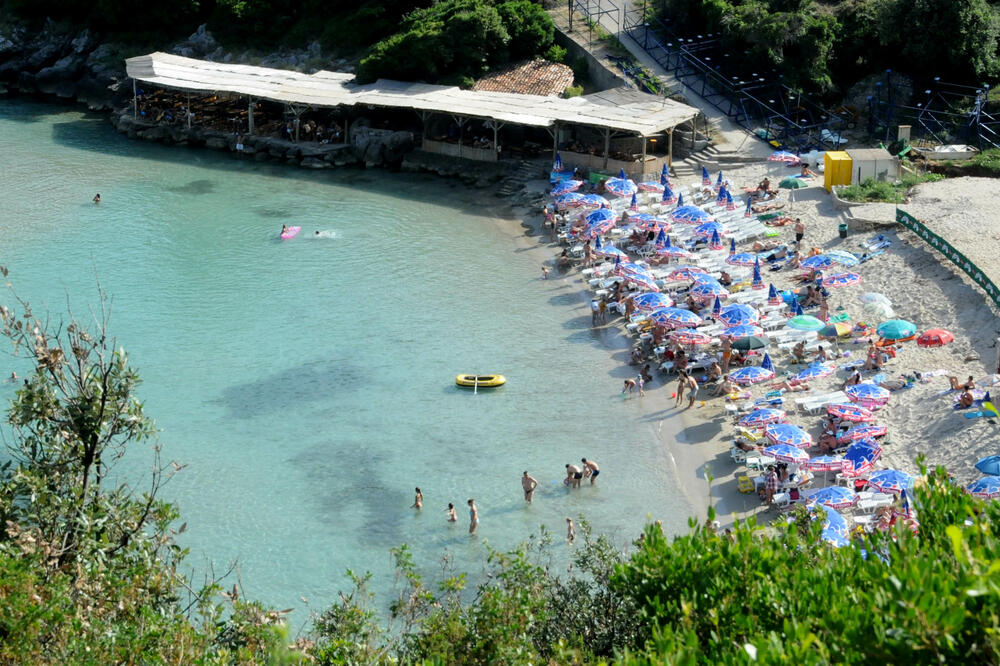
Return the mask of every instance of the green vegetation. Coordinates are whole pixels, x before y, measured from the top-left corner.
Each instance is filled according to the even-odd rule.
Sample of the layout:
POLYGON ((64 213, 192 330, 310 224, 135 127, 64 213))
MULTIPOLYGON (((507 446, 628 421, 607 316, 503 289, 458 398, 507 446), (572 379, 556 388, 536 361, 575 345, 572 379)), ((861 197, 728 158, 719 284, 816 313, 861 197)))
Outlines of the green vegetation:
POLYGON ((766 63, 778 68, 789 85, 814 92, 843 91, 859 79, 887 68, 924 76, 940 75, 948 80, 975 84, 995 80, 1000 76, 1000 10, 994 2, 978 0, 665 0, 658 13, 687 35, 705 32, 721 33, 727 49, 734 53, 749 52, 748 64, 757 72, 766 63))
POLYGON ((405 17, 398 31, 374 45, 362 60, 358 72, 358 80, 363 83, 382 78, 450 82, 477 78, 491 69, 509 62, 540 56, 547 53, 553 45, 555 29, 550 17, 539 5, 529 0, 513 0, 495 4, 486 0, 442 0, 426 8, 416 10, 405 17))
POLYGON ((136 394, 140 378, 107 331, 107 311, 99 307, 93 331, 73 320, 47 329, 46 320, 14 295, 12 307, 0 307, 1 335, 36 364, 9 409, 8 461, 0 472, 0 663, 63 664, 148 663, 237 664, 574 664, 747 664, 996 663, 1000 654, 1000 503, 976 501, 950 482, 943 470, 932 472, 910 498, 920 513, 919 537, 902 522, 889 531, 856 536, 852 546, 836 549, 822 541, 822 512, 798 507, 788 521, 763 529, 752 520, 723 535, 692 522, 686 535, 671 540, 650 525, 628 555, 582 523, 569 574, 558 574, 552 562, 552 537, 544 530, 512 552, 490 551, 483 582, 470 591, 466 575, 449 570, 438 584, 427 583, 404 545, 394 550, 399 591, 384 622, 367 587, 370 576, 351 574, 354 587, 315 619, 308 636, 291 644, 279 612, 241 599, 242 591, 223 592, 220 579, 198 587, 178 571, 186 553, 175 544, 177 513, 156 496, 176 466, 160 464, 154 428, 136 394), (137 456, 145 445, 155 464, 141 491, 108 484, 115 463, 129 448, 137 456))
POLYGON ((968 161, 968 164, 990 171, 994 176, 1000 176, 1000 149, 993 148, 982 151, 968 161))
POLYGON ((943 180, 946 176, 936 173, 928 173, 924 174, 906 174, 898 181, 894 183, 873 180, 869 178, 859 185, 850 185, 838 190, 838 196, 845 201, 854 202, 882 202, 893 203, 905 200, 908 190, 921 183, 943 180))

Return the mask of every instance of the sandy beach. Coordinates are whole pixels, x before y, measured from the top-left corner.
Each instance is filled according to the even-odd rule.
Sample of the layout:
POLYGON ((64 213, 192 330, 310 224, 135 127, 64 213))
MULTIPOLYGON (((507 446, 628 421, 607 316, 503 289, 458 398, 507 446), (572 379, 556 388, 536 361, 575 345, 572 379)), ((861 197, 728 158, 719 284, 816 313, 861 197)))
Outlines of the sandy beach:
MULTIPOLYGON (((795 191, 790 202, 787 191, 781 191, 782 214, 806 222, 803 249, 862 251, 858 243, 880 232, 892 242, 886 252, 850 270, 861 274, 861 284, 830 290, 830 315, 846 313, 851 323, 865 321, 860 294, 878 292, 891 299, 896 317, 915 323, 918 333, 938 327, 954 333, 955 342, 938 348, 920 348, 912 341, 899 343, 895 356, 879 371, 887 381, 920 372, 922 378, 904 389, 893 391, 887 406, 878 411, 876 423, 889 427, 883 455, 875 469, 894 468, 918 474, 920 458, 927 467, 942 465, 964 484, 979 476, 973 465, 978 459, 995 452, 996 423, 986 418, 965 418, 965 412, 953 409, 956 393, 949 389, 948 375, 963 381, 970 375, 982 385, 997 367, 999 324, 990 300, 967 277, 914 234, 897 225, 851 230, 846 240, 838 236, 838 224, 847 220, 821 185, 822 174, 806 188, 795 191)), ((729 455, 733 424, 722 398, 711 398, 703 388, 693 410, 677 410, 673 405, 674 377, 654 372, 654 381, 646 386, 642 418, 656 420, 660 440, 673 463, 681 487, 702 520, 710 503, 722 524, 767 510, 754 494, 739 494, 736 488, 736 472, 742 472, 729 455)), ((918 186, 910 201, 899 205, 952 243, 995 280, 1000 280, 1000 264, 994 252, 997 232, 989 227, 990 211, 1000 194, 1000 183, 987 179, 959 178, 918 186)), ((794 171, 778 163, 762 162, 724 172, 737 191, 744 186, 754 186, 766 175, 774 182, 794 171)), ((516 211, 534 235, 540 261, 551 261, 562 247, 549 242, 538 209, 516 211)), ((826 345, 838 366, 866 356, 867 340, 845 338, 826 345)), ((635 367, 625 365, 628 346, 636 341, 626 334, 620 317, 605 325, 618 331, 608 346, 623 362, 623 376, 635 375, 635 367)), ((789 420, 818 438, 822 416, 798 412, 790 399, 805 393, 785 394, 789 420)), ((579 285, 581 308, 588 309, 591 294, 577 267, 560 274, 554 270, 552 277, 579 285)), ((792 279, 803 272, 788 267, 776 272, 765 271, 763 278, 781 290, 799 286, 792 279)), ((841 389, 849 374, 842 371, 810 384, 812 394, 821 394, 841 389)), ((789 364, 790 354, 773 346, 769 350, 775 365, 778 381, 802 367, 789 364)), ((795 239, 791 224, 773 239, 786 244, 795 239)), ((756 398, 773 389, 767 382, 750 388, 756 398)), ((547 181, 529 182, 530 192, 544 193, 547 181)), ((669 512, 669 507, 655 507, 653 514, 669 512)), ((750 251, 749 243, 739 246, 738 251, 750 251)), ((864 380, 879 373, 865 371, 864 380)))

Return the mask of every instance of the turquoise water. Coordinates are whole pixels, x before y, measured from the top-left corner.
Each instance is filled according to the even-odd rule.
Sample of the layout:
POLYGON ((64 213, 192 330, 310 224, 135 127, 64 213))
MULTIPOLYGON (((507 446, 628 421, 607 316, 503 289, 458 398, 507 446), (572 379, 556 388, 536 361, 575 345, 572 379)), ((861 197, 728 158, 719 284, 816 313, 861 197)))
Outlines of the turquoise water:
MULTIPOLYGON (((68 302, 79 315, 97 303, 97 279, 112 300, 112 331, 144 378, 140 393, 160 429, 165 458, 188 465, 163 491, 180 509, 189 529, 181 538, 196 572, 237 559, 246 594, 283 608, 327 605, 345 583, 345 569, 375 573, 374 589, 384 601, 393 584, 389 548, 409 543, 422 570, 435 572, 446 553, 461 570, 481 571, 484 544, 508 549, 545 524, 561 536, 566 516, 581 516, 625 544, 652 515, 681 530, 691 509, 677 489, 669 457, 654 436, 655 420, 638 418, 639 399, 621 400, 622 352, 612 335, 593 331, 576 281, 541 279, 539 261, 519 243, 520 225, 491 215, 499 199, 428 177, 372 172, 316 173, 237 160, 212 152, 131 142, 115 133, 104 118, 56 107, 0 100, 0 257, 20 294, 60 315, 68 302), (598 486, 568 493, 560 483, 564 464, 585 456, 603 466, 598 486), (453 387, 455 374, 502 371, 510 382, 498 391, 476 395, 453 387), (542 482, 533 505, 524 506, 518 478, 526 468, 542 482), (480 538, 468 538, 465 501, 474 496, 480 509, 480 538), (282 224, 303 226, 302 235, 288 242, 276 239, 282 224), (456 526, 445 523, 445 504, 454 502, 461 518, 456 526), (409 509, 417 485, 426 497, 423 511, 409 509)), ((130 478, 141 474, 150 459, 135 454, 122 470, 130 478)))

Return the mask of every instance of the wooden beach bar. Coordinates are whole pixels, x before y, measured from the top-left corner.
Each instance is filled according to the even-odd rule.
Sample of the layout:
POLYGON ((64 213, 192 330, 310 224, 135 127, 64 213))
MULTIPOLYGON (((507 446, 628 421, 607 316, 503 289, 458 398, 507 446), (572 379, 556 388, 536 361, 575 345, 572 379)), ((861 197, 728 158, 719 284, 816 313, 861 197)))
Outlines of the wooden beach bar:
POLYGON ((670 99, 622 88, 571 98, 527 94, 464 90, 456 87, 380 79, 372 84, 357 85, 352 74, 324 71, 311 74, 246 65, 211 62, 158 52, 126 59, 126 71, 133 80, 133 115, 139 114, 138 83, 202 95, 209 94, 246 98, 248 132, 253 135, 255 106, 261 99, 282 104, 297 118, 305 109, 320 108, 348 110, 376 108, 414 111, 423 124, 422 150, 477 161, 497 161, 500 144, 499 132, 507 125, 543 129, 552 140, 553 155, 560 146, 560 138, 570 129, 576 127, 603 138, 603 149, 564 155, 587 169, 622 170, 639 179, 645 174, 658 174, 663 162, 672 163, 674 127, 694 120, 699 110, 670 99), (427 135, 428 124, 442 116, 453 122, 459 134, 456 141, 427 135), (473 121, 482 135, 492 132, 492 142, 483 139, 480 146, 465 146, 462 135, 473 121), (665 154, 658 158, 647 153, 647 147, 658 142, 665 154))

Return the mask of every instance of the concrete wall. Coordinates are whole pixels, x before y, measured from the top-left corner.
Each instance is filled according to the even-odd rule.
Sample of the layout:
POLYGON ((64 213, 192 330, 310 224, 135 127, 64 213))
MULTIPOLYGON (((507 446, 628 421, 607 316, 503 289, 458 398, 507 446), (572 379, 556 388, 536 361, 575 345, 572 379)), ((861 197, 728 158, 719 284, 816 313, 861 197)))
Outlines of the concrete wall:
POLYGON ((606 167, 603 155, 593 155, 562 150, 560 153, 564 163, 569 168, 579 167, 581 171, 588 172, 592 170, 615 176, 623 169, 630 178, 638 182, 644 180, 658 180, 664 163, 665 159, 647 155, 646 163, 641 165, 639 161, 627 162, 610 158, 607 160, 606 167))
POLYGON ((489 162, 497 162, 497 152, 492 149, 488 149, 476 148, 455 143, 436 141, 424 138, 422 142, 422 150, 429 153, 478 161, 489 162))
MULTIPOLYGON (((560 46, 567 49, 566 64, 571 63, 581 58, 586 59, 588 76, 592 87, 598 90, 604 90, 624 86, 625 82, 623 76, 608 69, 581 45, 577 43, 574 39, 557 28, 555 35, 555 42, 560 46)), ((586 24, 582 21, 574 21, 574 30, 578 37, 582 34, 582 39, 586 42, 586 24)))

